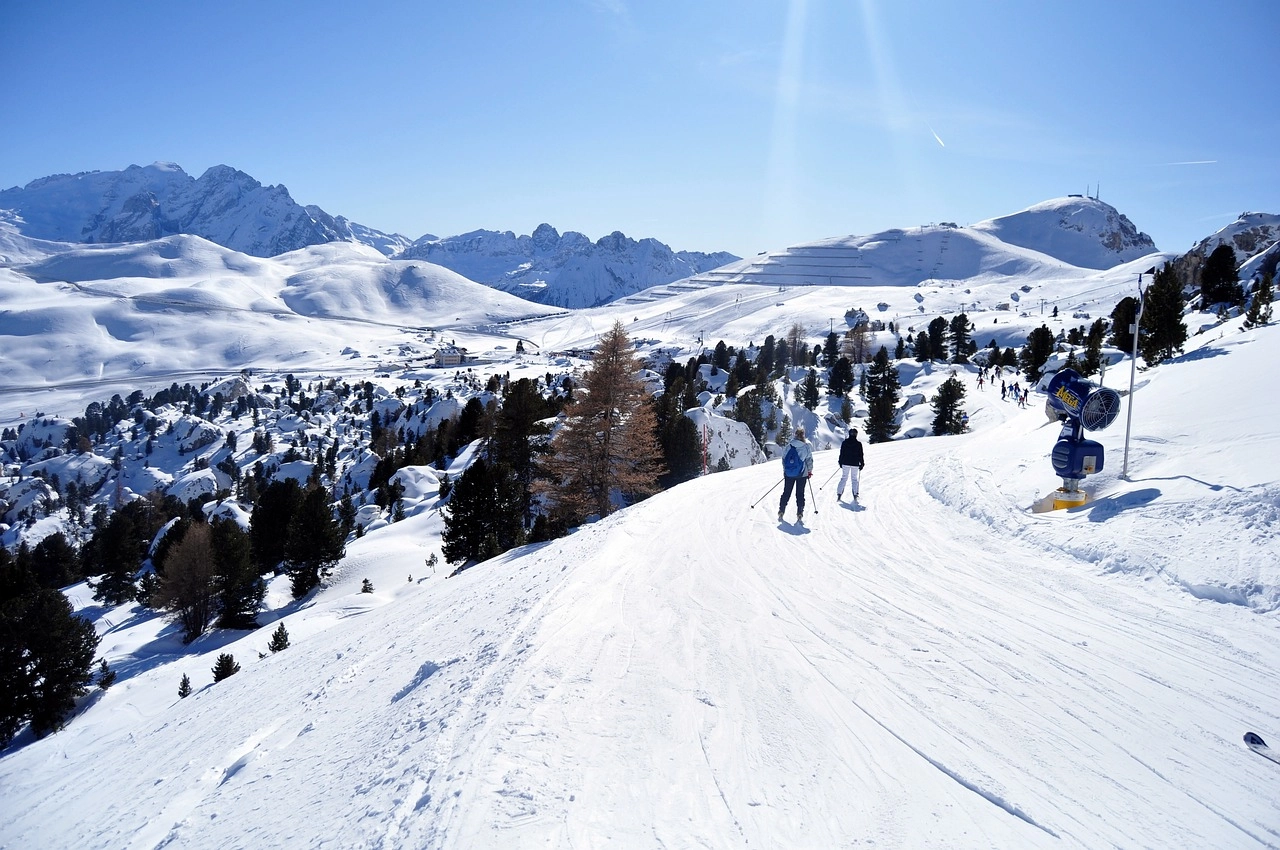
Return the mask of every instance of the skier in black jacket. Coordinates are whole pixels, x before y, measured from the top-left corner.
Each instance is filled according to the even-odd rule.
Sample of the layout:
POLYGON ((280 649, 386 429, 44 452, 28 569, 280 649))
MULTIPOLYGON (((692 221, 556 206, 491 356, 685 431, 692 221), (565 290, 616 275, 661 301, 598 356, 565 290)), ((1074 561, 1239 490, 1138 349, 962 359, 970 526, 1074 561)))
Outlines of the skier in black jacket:
POLYGON ((853 501, 857 502, 859 494, 859 482, 860 472, 864 465, 863 445, 857 439, 858 432, 856 428, 851 428, 849 436, 842 442, 839 455, 839 462, 841 466, 841 475, 837 488, 837 500, 841 499, 847 479, 850 481, 853 501))

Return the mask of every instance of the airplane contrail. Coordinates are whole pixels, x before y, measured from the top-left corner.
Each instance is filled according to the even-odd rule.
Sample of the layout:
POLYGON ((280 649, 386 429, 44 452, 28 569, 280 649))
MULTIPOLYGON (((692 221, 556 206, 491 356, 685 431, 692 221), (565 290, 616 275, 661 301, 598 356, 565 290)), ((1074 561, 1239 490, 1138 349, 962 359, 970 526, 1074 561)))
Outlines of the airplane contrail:
POLYGON ((930 127, 930 131, 933 136, 939 145, 945 148, 945 144, 935 131, 930 127))
POLYGON ((1183 161, 1166 163, 1167 166, 1201 165, 1204 164, 1216 164, 1218 160, 1202 160, 1198 161, 1183 161))

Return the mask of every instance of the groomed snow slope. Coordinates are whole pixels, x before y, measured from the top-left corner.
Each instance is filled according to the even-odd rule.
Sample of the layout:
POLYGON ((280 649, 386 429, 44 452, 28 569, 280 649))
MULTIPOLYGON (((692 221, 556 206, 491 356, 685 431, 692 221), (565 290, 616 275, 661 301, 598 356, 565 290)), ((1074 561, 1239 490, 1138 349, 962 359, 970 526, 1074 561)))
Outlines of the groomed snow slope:
MULTIPOLYGON (((970 435, 868 446, 862 510, 834 503, 831 483, 815 496, 806 527, 775 521, 777 490, 750 506, 778 480, 776 463, 710 476, 676 488, 555 542, 514 552, 448 579, 422 575, 422 557, 440 529, 436 512, 425 512, 354 542, 334 586, 286 616, 293 647, 257 661, 273 627, 144 669, 112 688, 63 732, 0 759, 0 847, 644 847, 1255 848, 1280 846, 1278 767, 1243 748, 1245 730, 1280 738, 1280 650, 1276 606, 1280 453, 1273 451, 1276 402, 1247 396, 1239 385, 1280 353, 1280 330, 1239 332, 1140 377, 1132 481, 1118 480, 1122 432, 1102 432, 1108 468, 1089 482, 1095 501, 1071 512, 1032 514, 1032 501, 1055 484, 1047 455, 1058 430, 1039 411, 988 400, 970 435), (1241 583, 1240 605, 1198 596, 1178 573, 1211 550, 1254 572, 1220 580, 1241 583), (207 671, 219 651, 233 651, 245 670, 214 686, 207 671), (186 671, 198 692, 180 701, 174 691, 186 671), (357 592, 369 575, 380 592, 357 592)), ((831 451, 817 453, 815 485, 836 468, 831 451)))

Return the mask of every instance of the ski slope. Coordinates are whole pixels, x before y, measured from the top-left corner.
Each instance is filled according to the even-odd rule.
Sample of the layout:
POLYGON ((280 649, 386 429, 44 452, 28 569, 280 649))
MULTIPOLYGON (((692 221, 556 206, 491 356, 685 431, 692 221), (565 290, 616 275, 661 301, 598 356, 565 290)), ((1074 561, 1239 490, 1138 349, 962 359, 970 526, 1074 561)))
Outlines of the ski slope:
MULTIPOLYGON (((1266 328, 1149 374, 1137 397, 1153 423, 1182 408, 1182 437, 1156 438, 1137 460, 1131 482, 1117 479, 1120 435, 1107 432, 1108 470, 1089 480, 1095 501, 1071 512, 1032 513, 1037 488, 1055 483, 1046 456, 1058 430, 1041 413, 990 399, 969 435, 868 446, 860 510, 833 501, 834 481, 813 496, 805 527, 776 520, 778 481, 776 462, 710 476, 677 487, 554 542, 511 552, 450 578, 423 572, 423 557, 438 541, 440 514, 429 508, 353 542, 333 586, 298 606, 277 608, 294 646, 259 660, 276 622, 248 635, 219 633, 183 650, 170 629, 131 657, 127 634, 148 624, 111 613, 102 649, 127 675, 59 733, 0 759, 0 847, 270 847, 918 847, 983 848, 1274 847, 1280 844, 1276 766, 1242 746, 1244 731, 1280 732, 1280 644, 1276 631, 1275 458, 1213 459, 1236 507, 1214 513, 1203 467, 1172 477, 1164 464, 1197 456, 1218 399, 1208 398, 1196 419, 1183 391, 1222 385, 1221 376, 1265 362, 1278 334, 1266 328), (1221 574, 1219 592, 1197 594, 1181 563, 1213 550, 1255 561, 1250 575, 1221 574), (1182 558, 1125 557, 1138 538, 1176 542, 1182 558), (207 670, 221 651, 233 652, 245 669, 213 686, 207 670), (198 689, 184 701, 175 696, 183 672, 198 689), (1249 514, 1253 538, 1229 524, 1249 514), (358 592, 366 576, 378 592, 358 592)), ((1237 410, 1235 441, 1265 438, 1272 415, 1265 405, 1237 410)), ((815 487, 835 471, 835 449, 815 453, 815 487)))

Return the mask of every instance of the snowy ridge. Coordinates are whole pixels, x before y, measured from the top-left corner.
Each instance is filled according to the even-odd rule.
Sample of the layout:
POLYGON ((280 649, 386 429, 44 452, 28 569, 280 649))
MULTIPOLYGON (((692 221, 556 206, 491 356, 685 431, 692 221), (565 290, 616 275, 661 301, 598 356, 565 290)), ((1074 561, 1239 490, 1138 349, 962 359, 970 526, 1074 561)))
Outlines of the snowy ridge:
POLYGON ((0 208, 13 210, 23 217, 25 234, 52 241, 100 243, 144 241, 181 233, 201 236, 226 247, 254 256, 269 256, 338 238, 291 198, 284 186, 264 186, 244 173, 224 165, 211 167, 199 178, 193 178, 173 163, 157 163, 144 167, 133 165, 123 171, 56 175, 33 181, 25 186, 0 191, 0 208))
POLYGON ((398 256, 405 259, 424 259, 452 269, 469 278, 538 303, 570 308, 597 306, 653 286, 669 283, 738 259, 728 253, 675 252, 655 239, 632 240, 617 231, 592 243, 585 235, 571 231, 562 234, 544 222, 530 235, 482 230, 443 239, 423 236, 398 256))

